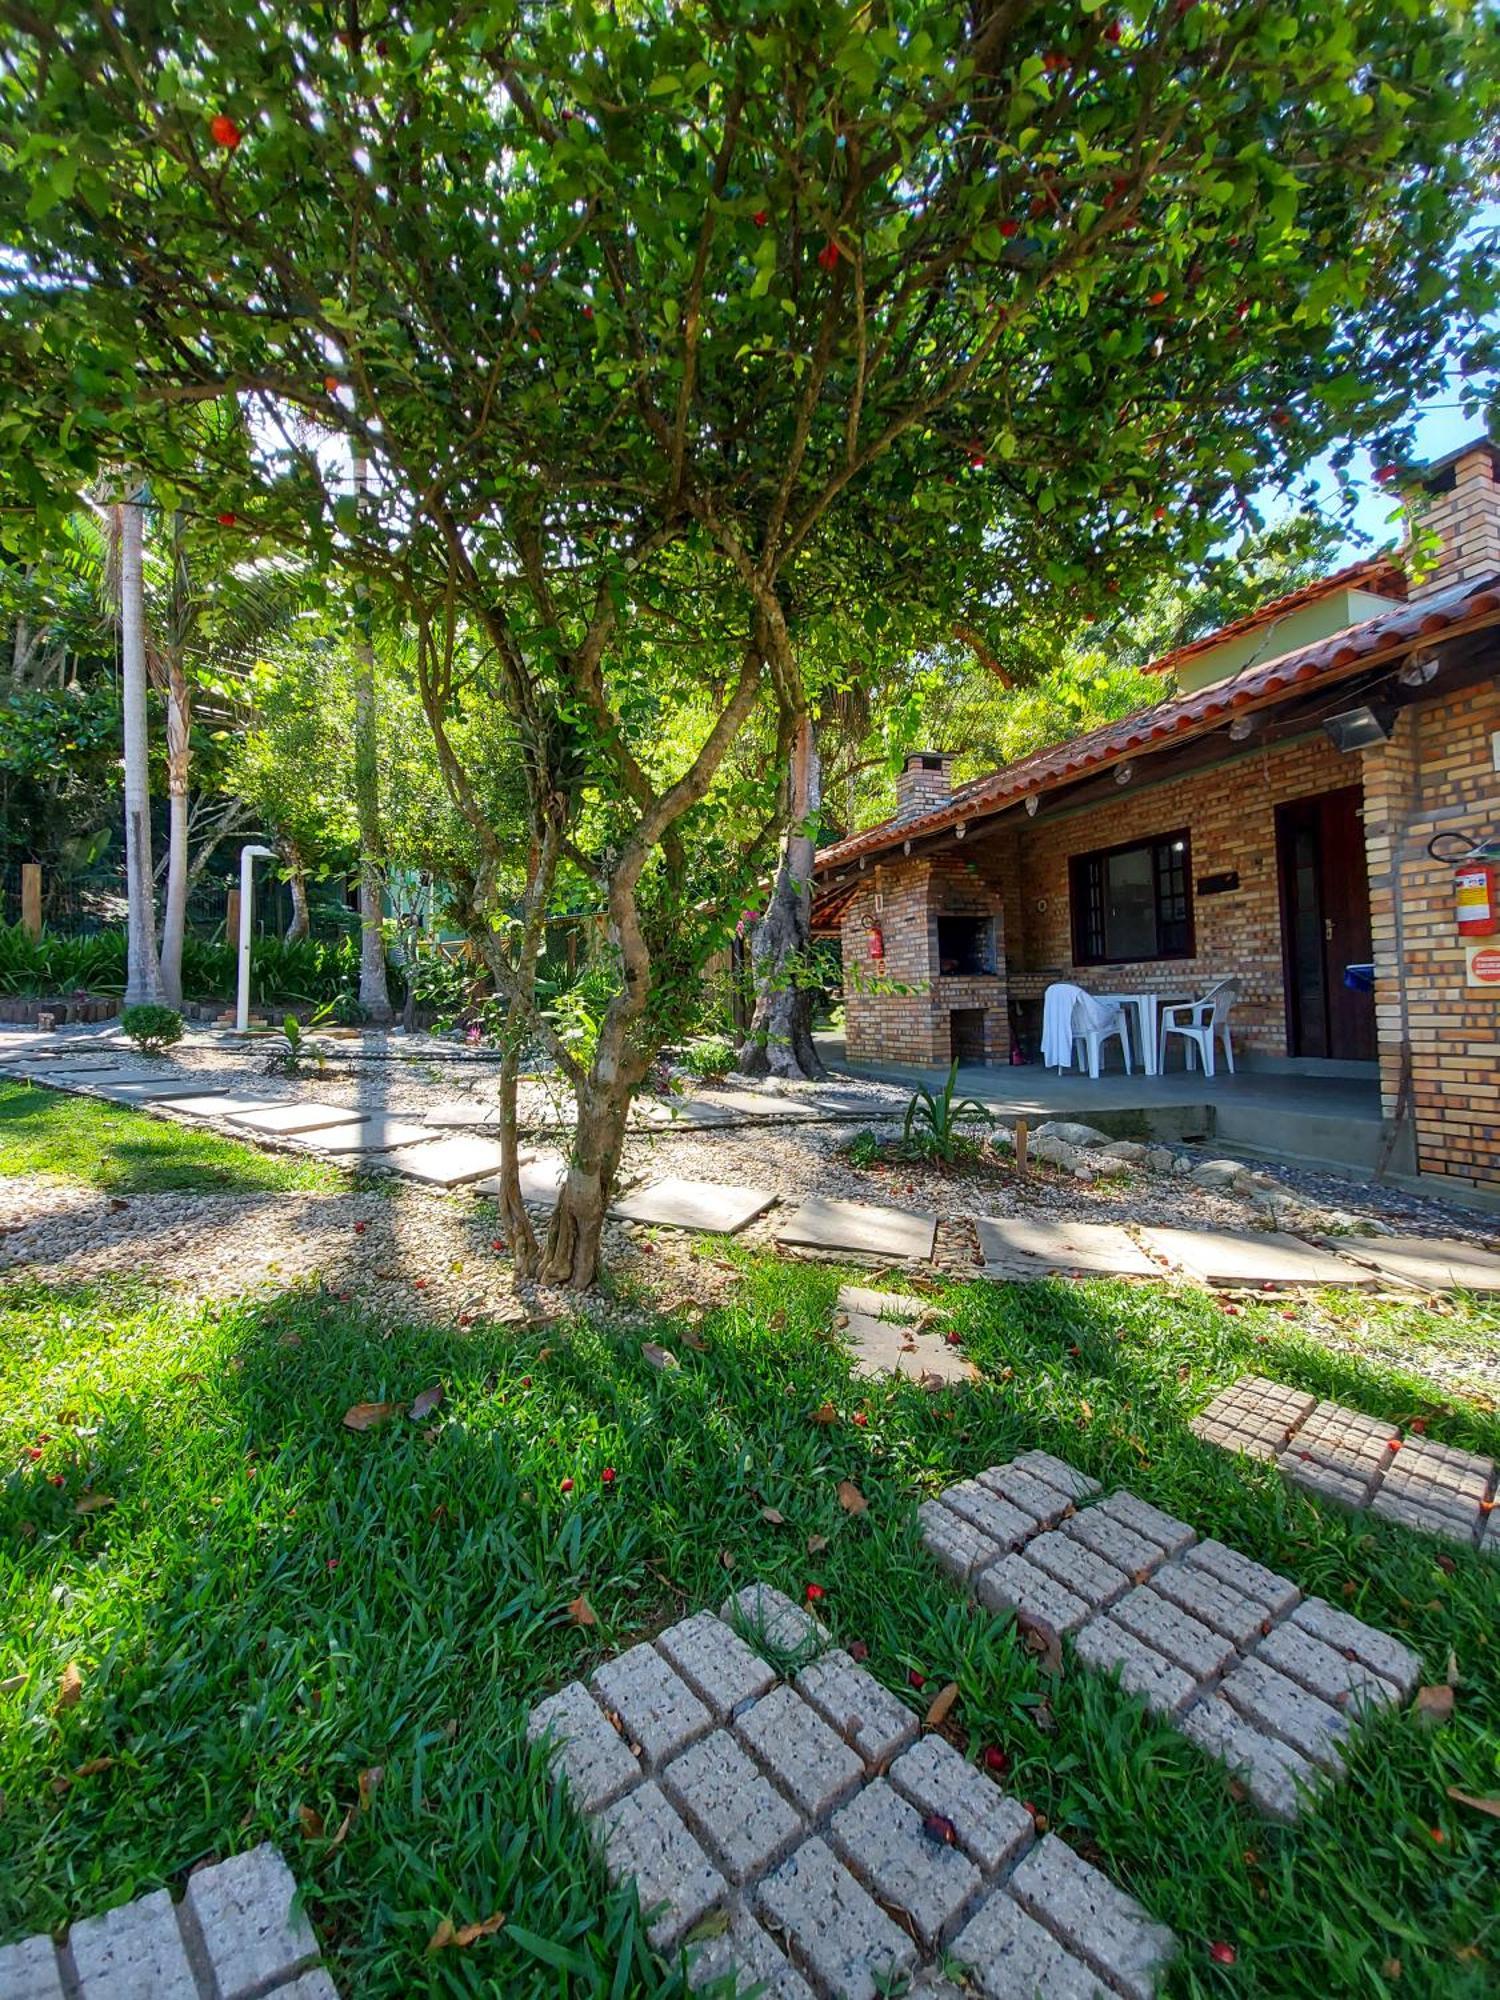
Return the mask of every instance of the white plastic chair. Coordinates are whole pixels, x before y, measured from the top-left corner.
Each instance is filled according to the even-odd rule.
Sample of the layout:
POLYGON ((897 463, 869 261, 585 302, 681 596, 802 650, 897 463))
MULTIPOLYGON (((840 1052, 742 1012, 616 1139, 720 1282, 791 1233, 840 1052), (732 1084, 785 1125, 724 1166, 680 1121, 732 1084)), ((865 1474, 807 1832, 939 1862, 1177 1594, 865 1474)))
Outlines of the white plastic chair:
POLYGON ((1090 1079, 1098 1080, 1100 1072, 1100 1055, 1102 1044, 1108 1039, 1117 1037, 1120 1041, 1124 1070, 1127 1075, 1132 1073, 1129 1043, 1123 1011, 1119 1006, 1107 1009, 1093 996, 1081 994, 1074 1007, 1072 1022, 1072 1036, 1075 1064, 1081 1066, 1080 1051, 1085 1058, 1090 1079))
POLYGON ((1166 1007, 1161 1010, 1159 1068, 1165 1073, 1168 1035, 1178 1035, 1184 1038, 1184 1063, 1188 1070, 1196 1069, 1200 1060, 1206 1077, 1211 1079, 1215 1074, 1215 1041, 1221 1040, 1229 1074, 1236 1073, 1229 1024, 1231 1011, 1239 996, 1239 982, 1231 977, 1215 983, 1196 1001, 1166 1007))

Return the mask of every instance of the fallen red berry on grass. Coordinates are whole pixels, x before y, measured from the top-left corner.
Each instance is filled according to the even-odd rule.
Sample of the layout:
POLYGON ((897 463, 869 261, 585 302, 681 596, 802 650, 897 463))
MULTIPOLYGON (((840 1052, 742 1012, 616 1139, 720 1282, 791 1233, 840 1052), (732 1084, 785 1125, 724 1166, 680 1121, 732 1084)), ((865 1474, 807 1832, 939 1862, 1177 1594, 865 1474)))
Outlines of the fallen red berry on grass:
POLYGON ((915 1668, 908 1670, 907 1679, 908 1685, 915 1690, 921 1690, 925 1685, 927 1677, 915 1668))
POLYGON ((1440 1828, 1434 1828, 1429 1829, 1431 1839, 1437 1844, 1443 1844, 1445 1840, 1445 1832, 1440 1828))
POLYGON ((808 1602, 816 1602, 822 1600, 825 1594, 823 1587, 815 1583, 809 1583, 805 1589, 805 1597, 808 1602))
POLYGON ((340 1565, 340 1559, 334 1558, 326 1560, 326 1569, 330 1572, 337 1570, 340 1565))
POLYGON ((848 1649, 850 1657, 859 1664, 869 1658, 869 1648, 867 1643, 861 1640, 856 1640, 850 1644, 848 1649))
POLYGON ((529 1389, 532 1385, 532 1379, 529 1375, 522 1378, 521 1387, 529 1389))
POLYGON ((353 1224, 354 1233, 362 1235, 366 1232, 368 1224, 364 1221, 358 1221, 353 1224))
POLYGON ((611 1485, 615 1482, 616 1474, 614 1467, 607 1467, 602 1470, 601 1477, 602 1484, 611 1485))
POLYGON ((1234 1965, 1237 1955, 1234 1947, 1226 1942, 1216 1941, 1209 1945, 1209 1955, 1216 1963, 1224 1965, 1234 1965))
POLYGON ((986 1769, 997 1774, 1003 1774, 1009 1769, 1009 1759, 1007 1753, 997 1745, 990 1745, 985 1748, 983 1759, 986 1769))
POLYGON ((492 1239, 491 1247, 494 1252, 504 1252, 506 1248, 505 1240, 499 1237, 492 1239))
POLYGON ((23 1448, 23 1456, 30 1462, 35 1463, 43 1457, 43 1453, 41 1449, 34 1447, 23 1448))
POLYGON ((426 1278, 417 1278, 413 1280, 414 1289, 425 1289, 428 1282, 426 1278))
POLYGON ((867 1414, 863 1412, 855 1412, 852 1417, 852 1422, 859 1427, 866 1427, 869 1420, 867 1414))
POLYGON ((210 135, 215 144, 232 151, 240 144, 242 135, 240 129, 234 120, 226 114, 218 113, 211 119, 209 127, 210 135))
POLYGON ((574 1480, 570 1477, 565 1477, 560 1483, 560 1491, 566 1494, 570 1492, 574 1489, 574 1480))

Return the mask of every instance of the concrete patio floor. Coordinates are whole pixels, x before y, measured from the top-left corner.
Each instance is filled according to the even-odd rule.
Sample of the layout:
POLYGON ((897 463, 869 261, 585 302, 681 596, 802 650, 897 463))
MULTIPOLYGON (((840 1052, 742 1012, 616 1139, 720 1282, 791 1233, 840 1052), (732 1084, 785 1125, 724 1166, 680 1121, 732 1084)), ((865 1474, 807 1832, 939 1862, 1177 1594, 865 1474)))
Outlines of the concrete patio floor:
MULTIPOLYGON (((1110 1070, 1095 1080, 1080 1072, 974 1064, 959 1067, 957 1089, 1005 1121, 1071 1118, 1117 1136, 1210 1142, 1229 1150, 1365 1173, 1379 1165, 1384 1131, 1374 1067, 1366 1077, 1248 1069, 1207 1079, 1200 1072, 1172 1071, 1156 1077, 1110 1070)), ((841 1037, 819 1034, 816 1044, 828 1065, 852 1076, 938 1090, 945 1084, 947 1069, 908 1064, 848 1062, 841 1037)), ((1405 1168, 1398 1149, 1388 1166, 1397 1175, 1405 1168)))

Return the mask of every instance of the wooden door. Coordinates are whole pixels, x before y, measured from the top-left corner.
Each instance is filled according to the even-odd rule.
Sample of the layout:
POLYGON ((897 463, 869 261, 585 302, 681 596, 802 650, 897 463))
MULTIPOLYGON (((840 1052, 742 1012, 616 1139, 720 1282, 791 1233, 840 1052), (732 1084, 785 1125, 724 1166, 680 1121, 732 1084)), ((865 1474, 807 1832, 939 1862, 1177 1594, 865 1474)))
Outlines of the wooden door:
POLYGON ((1348 966, 1369 963, 1372 951, 1368 878, 1361 816, 1362 789, 1358 784, 1283 804, 1276 811, 1289 1050, 1292 1055, 1350 1060, 1375 1060, 1376 1044, 1373 994, 1349 988, 1344 975, 1348 966))

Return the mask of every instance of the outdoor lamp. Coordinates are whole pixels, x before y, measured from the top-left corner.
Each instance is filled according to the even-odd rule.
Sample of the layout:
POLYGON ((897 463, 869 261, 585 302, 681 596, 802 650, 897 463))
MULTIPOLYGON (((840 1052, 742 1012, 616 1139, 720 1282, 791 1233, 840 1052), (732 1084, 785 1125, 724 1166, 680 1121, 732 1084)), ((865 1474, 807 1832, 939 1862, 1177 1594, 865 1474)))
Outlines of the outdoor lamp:
POLYGON ((1375 701, 1325 718, 1322 727, 1336 749, 1343 753, 1350 753, 1372 747, 1389 740, 1394 726, 1396 711, 1389 702, 1375 701))

